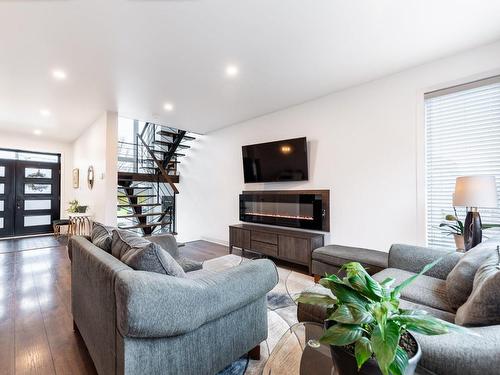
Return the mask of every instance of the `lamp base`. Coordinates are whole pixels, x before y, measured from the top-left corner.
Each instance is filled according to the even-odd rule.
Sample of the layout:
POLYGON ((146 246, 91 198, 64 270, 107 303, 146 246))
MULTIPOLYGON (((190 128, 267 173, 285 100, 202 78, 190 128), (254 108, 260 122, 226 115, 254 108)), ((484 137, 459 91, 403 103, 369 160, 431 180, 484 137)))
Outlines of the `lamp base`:
POLYGON ((471 211, 468 211, 466 217, 464 225, 464 239, 465 251, 469 250, 477 245, 482 242, 482 225, 480 216, 476 209, 471 211))

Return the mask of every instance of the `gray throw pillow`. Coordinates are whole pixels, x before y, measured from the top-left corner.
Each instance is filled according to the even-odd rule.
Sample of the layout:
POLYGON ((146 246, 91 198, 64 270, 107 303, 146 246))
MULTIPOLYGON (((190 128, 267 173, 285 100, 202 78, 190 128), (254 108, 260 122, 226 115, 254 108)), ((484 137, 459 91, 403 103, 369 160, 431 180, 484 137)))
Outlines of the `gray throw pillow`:
POLYGON ((182 268, 169 253, 156 244, 146 240, 130 232, 119 230, 113 231, 113 254, 119 254, 118 258, 133 269, 136 270, 153 272, 178 277, 187 277, 182 268))
POLYGON ((485 261, 478 270, 474 279, 474 284, 472 293, 465 304, 458 309, 455 319, 456 324, 471 326, 478 326, 495 325, 500 324, 500 260, 498 255, 494 254, 485 261))
POLYGON ((111 254, 112 238, 112 232, 114 228, 95 222, 93 225, 91 233, 91 242, 98 247, 107 252, 111 254))
POLYGON ((488 242, 482 243, 468 251, 461 259, 448 275, 446 279, 446 288, 448 301, 453 310, 456 310, 468 300, 473 288, 474 278, 478 269, 491 255, 496 253, 496 241, 490 240, 488 242))

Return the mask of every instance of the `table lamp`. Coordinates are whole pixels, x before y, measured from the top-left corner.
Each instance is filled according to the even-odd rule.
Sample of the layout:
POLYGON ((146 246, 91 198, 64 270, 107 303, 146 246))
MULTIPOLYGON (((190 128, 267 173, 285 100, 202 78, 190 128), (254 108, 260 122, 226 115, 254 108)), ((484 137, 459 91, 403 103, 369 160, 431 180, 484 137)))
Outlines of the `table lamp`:
POLYGON ((482 239, 482 225, 479 213, 478 208, 496 208, 498 200, 495 176, 485 175, 469 176, 460 177, 456 178, 455 191, 453 198, 453 205, 467 207, 467 213, 464 225, 464 242, 466 251, 481 243, 482 239))

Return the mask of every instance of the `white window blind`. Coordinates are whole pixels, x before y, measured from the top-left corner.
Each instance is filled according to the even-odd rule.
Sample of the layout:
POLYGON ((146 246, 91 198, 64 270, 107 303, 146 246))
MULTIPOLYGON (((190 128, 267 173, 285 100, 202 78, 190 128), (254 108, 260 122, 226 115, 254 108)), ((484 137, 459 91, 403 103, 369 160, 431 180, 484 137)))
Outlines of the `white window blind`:
MULTIPOLYGON (((453 237, 445 235, 439 228, 439 224, 443 221, 446 214, 453 214, 452 199, 456 177, 471 175, 495 175, 497 180, 497 188, 500 198, 500 77, 492 78, 426 94, 425 99, 426 155, 427 240, 429 246, 454 247, 453 237)), ((480 209, 483 224, 500 223, 500 209, 480 209)), ((462 221, 465 219, 465 208, 456 208, 462 221)), ((482 233, 488 237, 488 230, 482 233)))

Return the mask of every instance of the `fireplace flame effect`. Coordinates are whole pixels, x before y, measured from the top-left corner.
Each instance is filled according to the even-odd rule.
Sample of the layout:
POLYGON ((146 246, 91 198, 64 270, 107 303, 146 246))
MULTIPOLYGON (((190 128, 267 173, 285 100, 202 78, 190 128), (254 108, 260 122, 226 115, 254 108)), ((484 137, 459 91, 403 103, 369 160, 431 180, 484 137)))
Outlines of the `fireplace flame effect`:
POLYGON ((263 213, 249 212, 244 213, 247 215, 257 216, 270 217, 283 218, 290 219, 309 220, 311 221, 315 219, 314 218, 309 216, 305 216, 287 215, 273 214, 263 213))

